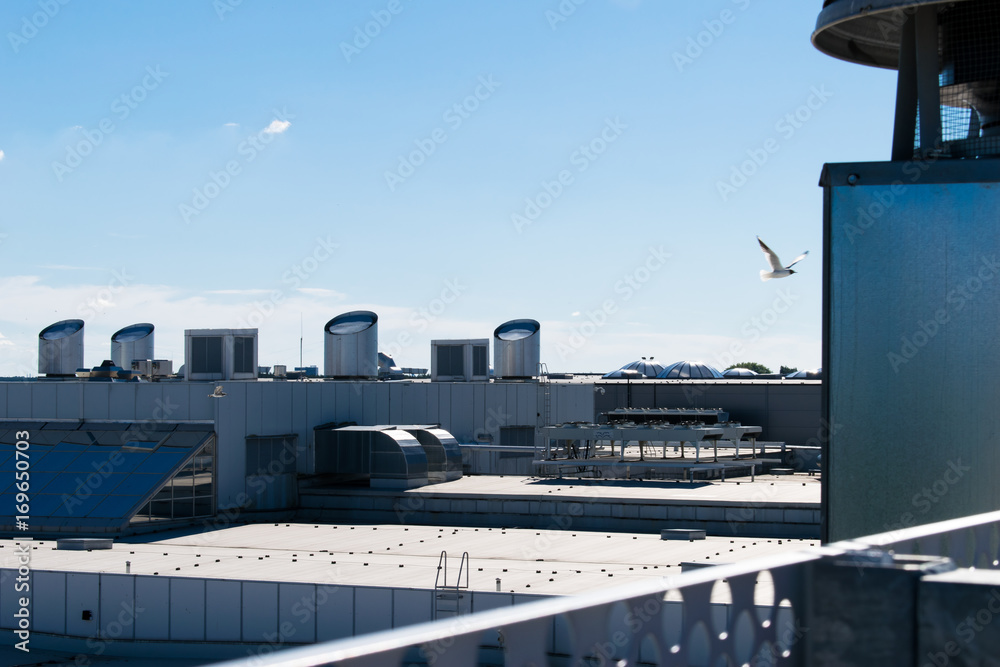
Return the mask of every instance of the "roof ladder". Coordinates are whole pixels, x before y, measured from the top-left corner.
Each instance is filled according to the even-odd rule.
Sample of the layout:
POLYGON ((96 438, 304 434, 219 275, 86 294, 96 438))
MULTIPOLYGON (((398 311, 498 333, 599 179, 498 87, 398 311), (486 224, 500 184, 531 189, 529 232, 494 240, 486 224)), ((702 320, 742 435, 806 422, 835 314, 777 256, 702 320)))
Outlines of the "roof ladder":
POLYGON ((548 376, 547 364, 539 361, 537 371, 540 386, 539 405, 535 442, 536 458, 538 458, 539 449, 541 445, 538 437, 543 427, 550 425, 551 409, 551 387, 548 376))
POLYGON ((469 585, 469 552, 463 552, 457 576, 453 584, 448 584, 447 565, 448 556, 446 551, 441 551, 435 582, 433 618, 437 619, 457 616, 471 612, 471 597, 467 592, 469 585))

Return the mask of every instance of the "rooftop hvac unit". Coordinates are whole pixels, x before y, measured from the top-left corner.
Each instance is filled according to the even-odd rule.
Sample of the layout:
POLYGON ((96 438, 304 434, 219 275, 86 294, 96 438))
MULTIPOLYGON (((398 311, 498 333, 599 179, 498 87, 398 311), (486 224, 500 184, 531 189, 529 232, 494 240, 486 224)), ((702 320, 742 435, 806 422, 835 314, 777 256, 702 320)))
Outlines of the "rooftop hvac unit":
POLYGON ((358 378, 378 377, 377 327, 378 317, 375 313, 368 311, 352 311, 339 315, 325 324, 324 343, 324 373, 327 377, 358 378))
POLYGON ((469 340, 431 340, 431 381, 488 381, 489 377, 488 355, 489 339, 473 339, 469 340))
POLYGON ((203 329, 201 330, 185 330, 185 369, 186 379, 194 381, 255 379, 257 368, 257 351, 258 329, 203 329))
POLYGON ((812 39, 818 49, 846 61, 898 70, 891 161, 825 164, 820 182, 824 188, 823 425, 836 425, 820 435, 823 469, 823 541, 836 541, 885 530, 886 526, 925 524, 993 510, 1000 506, 1000 464, 994 456, 1000 424, 995 404, 1000 391, 1000 377, 988 370, 1000 366, 998 278, 1000 190, 1000 5, 996 0, 864 0, 825 0, 812 39), (950 461, 976 462, 962 476, 960 493, 948 493, 918 512, 913 511, 913 490, 933 487, 950 461), (953 372, 955 359, 975 359, 974 372, 953 372))
POLYGON ((531 378, 537 375, 540 358, 540 325, 537 321, 529 319, 520 319, 506 322, 494 330, 494 362, 496 377, 509 379, 531 378))
POLYGON ((1000 155, 1000 3, 990 0, 941 1, 878 0, 862 3, 845 0, 827 0, 817 22, 812 41, 818 49, 837 58, 866 65, 898 70, 897 93, 892 161, 903 161, 918 157, 975 157, 1000 155))
POLYGON ((39 332, 39 359, 38 374, 50 377, 73 377, 78 369, 84 366, 84 321, 78 319, 62 320, 49 326, 39 332))
POLYGON ((139 323, 124 327, 111 336, 111 359, 116 366, 127 369, 131 367, 132 360, 152 360, 154 356, 154 326, 149 323, 139 323))

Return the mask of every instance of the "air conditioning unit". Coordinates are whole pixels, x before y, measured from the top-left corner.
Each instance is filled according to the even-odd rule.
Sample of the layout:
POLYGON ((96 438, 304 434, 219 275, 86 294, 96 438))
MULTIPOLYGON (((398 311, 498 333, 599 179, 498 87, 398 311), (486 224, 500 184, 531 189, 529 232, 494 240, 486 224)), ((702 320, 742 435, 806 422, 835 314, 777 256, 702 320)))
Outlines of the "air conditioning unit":
POLYGON ((489 339, 465 339, 461 340, 431 340, 431 381, 444 381, 448 382, 465 381, 487 381, 489 377, 488 353, 489 347, 489 339))
POLYGON ((152 377, 153 362, 152 360, 144 359, 133 359, 131 362, 131 370, 144 377, 152 377))
POLYGON ((172 360, 152 360, 152 375, 156 377, 166 377, 173 374, 172 367, 172 360))
POLYGON ((202 329, 200 330, 185 330, 185 355, 186 379, 193 381, 244 380, 256 379, 257 363, 257 329, 202 329))

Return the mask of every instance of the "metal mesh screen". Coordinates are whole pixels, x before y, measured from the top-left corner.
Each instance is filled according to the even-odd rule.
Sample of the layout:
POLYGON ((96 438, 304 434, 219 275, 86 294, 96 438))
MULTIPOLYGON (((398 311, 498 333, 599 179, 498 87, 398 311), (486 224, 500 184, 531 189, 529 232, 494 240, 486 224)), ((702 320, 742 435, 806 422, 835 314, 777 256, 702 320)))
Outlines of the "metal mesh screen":
MULTIPOLYGON (((945 154, 954 157, 973 157, 1000 154, 1000 4, 992 0, 975 0, 948 6, 938 13, 939 53, 940 63, 939 86, 941 102, 941 137, 945 154)), ((914 148, 919 148, 919 123, 914 148)))

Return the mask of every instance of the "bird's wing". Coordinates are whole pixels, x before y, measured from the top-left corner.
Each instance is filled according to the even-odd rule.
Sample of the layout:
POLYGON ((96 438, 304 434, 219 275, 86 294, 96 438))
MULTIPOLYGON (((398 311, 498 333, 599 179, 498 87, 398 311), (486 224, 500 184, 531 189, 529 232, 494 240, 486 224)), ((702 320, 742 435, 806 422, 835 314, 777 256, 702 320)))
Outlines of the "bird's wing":
POLYGON ((765 255, 770 266, 773 271, 778 271, 784 268, 776 254, 758 237, 757 237, 759 244, 765 255))
POLYGON ((786 267, 784 268, 790 268, 796 264, 804 259, 805 259, 808 254, 808 251, 805 251, 804 253, 799 256, 786 267))

